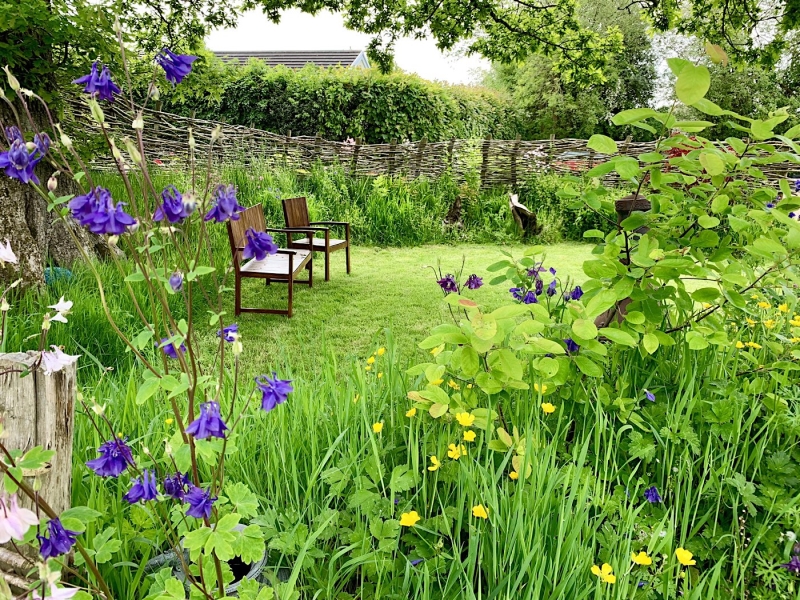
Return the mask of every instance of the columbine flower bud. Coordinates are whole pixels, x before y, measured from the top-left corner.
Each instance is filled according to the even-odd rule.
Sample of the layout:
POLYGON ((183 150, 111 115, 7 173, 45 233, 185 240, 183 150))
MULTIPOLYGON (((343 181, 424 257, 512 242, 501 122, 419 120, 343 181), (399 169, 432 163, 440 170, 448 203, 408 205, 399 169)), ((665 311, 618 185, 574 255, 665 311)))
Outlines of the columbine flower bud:
POLYGON ((168 456, 172 456, 173 454, 173 450, 169 440, 165 440, 165 452, 168 456))
POLYGON ((73 148, 73 144, 71 138, 62 132, 60 132, 60 140, 62 145, 66 148, 70 150, 73 148))
POLYGON ((110 138, 109 142, 111 149, 112 155, 117 162, 122 162, 123 158, 121 153, 117 147, 114 140, 110 138))
POLYGON ((20 88, 20 85, 18 81, 11 73, 8 64, 3 69, 6 73, 9 85, 14 92, 19 92, 20 88))
POLYGON ((136 130, 143 130, 144 124, 143 117, 141 113, 139 113, 132 123, 132 128, 136 130))
POLYGON ((94 413, 99 416, 101 416, 105 414, 106 404, 102 405, 98 404, 95 400, 91 408, 94 413))
POLYGON ((212 143, 213 143, 219 140, 222 136, 222 125, 218 125, 212 130, 211 139, 212 143))
POLYGON ((35 477, 33 483, 33 489, 36 493, 42 489, 42 483, 41 478, 37 477, 35 477))
POLYGON ((43 316, 42 329, 43 331, 47 331, 50 329, 51 325, 50 321, 51 317, 49 313, 47 313, 43 316))
POLYGON ((6 312, 10 310, 10 305, 4 297, 0 302, 0 312, 6 312))
POLYGON ((138 220, 134 220, 134 223, 128 227, 128 232, 130 233, 134 233, 138 230, 140 226, 140 222, 138 220))
POLYGON ((118 243, 119 237, 120 236, 114 235, 108 237, 108 245, 111 247, 116 247, 118 243))
POLYGON ((26 148, 29 152, 33 152, 36 148, 36 145, 32 142, 30 141, 25 143, 26 148))
POLYGON ((234 356, 237 357, 241 355, 243 351, 243 346, 240 335, 237 333, 233 333, 234 340, 232 344, 232 351, 234 356))
POLYGON ((126 137, 122 139, 125 144, 127 151, 134 163, 140 165, 142 161, 142 158, 140 153, 136 146, 130 138, 126 137))
POLYGON ((11 289, 15 288, 21 284, 22 283, 22 279, 18 279, 16 280, 10 284, 9 289, 11 289))
POLYGON ((193 192, 186 192, 183 196, 183 204, 185 208, 187 215, 191 215, 196 210, 197 204, 196 197, 193 192))
POLYGON ((160 98, 160 93, 159 89, 156 85, 152 84, 151 84, 148 90, 148 94, 154 101, 158 101, 160 98))
POLYGON ((122 32, 122 26, 118 18, 119 17, 116 17, 113 26, 113 31, 118 34, 122 32))
POLYGON ((56 175, 56 173, 53 173, 48 180, 47 185, 47 189, 51 192, 55 192, 57 189, 58 185, 58 181, 56 175))
POLYGON ((92 117, 98 124, 102 125, 105 121, 104 114, 98 102, 94 99, 89 99, 88 103, 92 117))
POLYGON ((193 135, 193 129, 189 127, 188 132, 188 145, 191 150, 195 150, 196 144, 195 139, 193 135))

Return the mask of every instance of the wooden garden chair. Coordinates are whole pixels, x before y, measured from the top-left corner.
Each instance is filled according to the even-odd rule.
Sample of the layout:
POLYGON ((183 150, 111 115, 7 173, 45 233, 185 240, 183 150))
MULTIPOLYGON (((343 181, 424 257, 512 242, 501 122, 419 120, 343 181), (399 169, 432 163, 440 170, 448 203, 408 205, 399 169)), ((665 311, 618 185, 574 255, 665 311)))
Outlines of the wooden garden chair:
POLYGON ((289 242, 292 233, 302 233, 312 240, 319 229, 310 227, 294 229, 266 228, 262 207, 259 205, 250 207, 241 212, 239 220, 228 220, 227 229, 233 260, 235 279, 235 315, 245 312, 279 314, 284 314, 291 318, 293 309, 293 290, 295 281, 313 287, 313 271, 312 254, 311 250, 295 249, 279 249, 275 255, 268 255, 262 262, 255 259, 243 262, 242 255, 246 242, 245 231, 250 228, 260 232, 283 233, 289 242), (288 283, 288 309, 245 308, 241 307, 241 281, 245 278, 253 278, 264 279, 268 286, 272 281, 288 283), (298 277, 304 269, 308 271, 308 279, 302 280, 298 277))
POLYGON ((323 226, 324 238, 305 237, 295 241, 290 233, 287 237, 287 247, 324 252, 325 256, 325 282, 330 280, 330 254, 335 251, 345 249, 346 253, 346 271, 349 275, 351 271, 350 252, 350 226, 349 222, 327 221, 310 222, 306 199, 305 197, 288 198, 282 201, 286 228, 291 229, 301 228, 306 229, 311 226, 323 226), (345 239, 331 239, 329 226, 339 226, 344 227, 345 239))

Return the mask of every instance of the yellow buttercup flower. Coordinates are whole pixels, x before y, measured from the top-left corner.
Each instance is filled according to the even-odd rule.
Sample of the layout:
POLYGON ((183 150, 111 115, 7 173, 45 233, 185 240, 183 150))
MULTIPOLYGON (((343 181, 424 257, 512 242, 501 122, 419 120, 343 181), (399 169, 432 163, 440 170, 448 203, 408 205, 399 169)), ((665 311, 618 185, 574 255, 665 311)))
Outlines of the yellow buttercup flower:
POLYGON ((443 383, 443 379, 439 378, 441 379, 437 379, 429 383, 432 385, 437 386, 438 386, 442 384, 443 383))
POLYGON ((365 368, 366 371, 371 371, 372 367, 371 365, 366 365, 365 368))
POLYGON ((756 349, 760 349, 763 347, 757 343, 751 341, 746 343, 746 346, 756 349))
POLYGON ((471 383, 470 382, 467 386, 468 389, 472 389, 473 388, 473 384, 471 383))
POLYGON ((752 294, 751 294, 750 298, 754 300, 757 300, 761 297, 758 294, 754 293, 752 294))
POLYGON ((374 433, 378 434, 382 432, 384 426, 384 422, 377 422, 373 424, 372 428, 374 433))
POLYGON ((771 308, 771 307, 770 303, 763 301, 761 301, 757 303, 757 307, 763 309, 767 309, 771 308))
POLYGON ((431 464, 428 468, 428 470, 432 472, 437 470, 440 468, 441 464, 437 456, 433 455, 435 456, 430 456, 430 460, 431 464))
POLYGON ((376 354, 379 356, 383 356, 384 355, 386 351, 385 347, 381 347, 377 350, 376 354))
POLYGON ((591 572, 598 577, 604 582, 611 584, 614 584, 616 581, 616 577, 613 573, 613 568, 608 563, 604 563, 600 568, 596 565, 592 565, 591 572))
POLYGON ((632 552, 631 559, 635 564, 642 566, 647 566, 652 565, 652 558, 648 556, 646 552, 642 551, 637 554, 632 552))
POLYGON ((381 372, 380 371, 377 375, 377 379, 378 377, 379 379, 383 377, 383 373, 381 372))
POLYGON ((172 418, 169 418, 165 419, 165 424, 168 426, 172 425, 174 421, 174 419, 172 418))
POLYGON ((783 313, 788 313, 789 311, 789 307, 787 303, 783 303, 778 306, 778 310, 783 313))
POLYGON ((513 480, 518 480, 519 478, 519 473, 516 471, 511 471, 509 474, 509 478, 513 480))
POLYGON ((359 401, 360 397, 360 394, 355 394, 355 395, 353 399, 353 403, 355 404, 359 401))
POLYGON ((472 508, 472 513, 474 517, 484 519, 484 520, 488 519, 488 512, 486 508, 482 504, 478 504, 472 508))
POLYGON ((545 383, 541 385, 537 383, 534 383, 534 390, 543 394, 547 391, 548 387, 545 383))
POLYGON ((370 356, 367 360, 367 364, 371 365, 375 363, 375 359, 376 360, 374 356, 370 356))
POLYGON ((417 413, 417 409, 414 407, 413 407, 407 411, 405 415, 405 416, 409 418, 413 418, 416 414, 417 413))
POLYGON ((800 342, 800 337, 793 337, 789 339, 791 343, 796 343, 800 342))
POLYGON ((771 329, 775 326, 776 322, 774 319, 767 319, 762 322, 762 323, 767 329, 771 329))
POLYGON ((448 447, 448 457, 454 460, 458 460, 462 456, 466 456, 467 452, 466 447, 462 444, 458 446, 452 443, 448 447))
POLYGON ((750 326, 754 326, 756 323, 756 321, 748 317, 746 319, 746 323, 750 326))
POLYGON ((675 554, 679 562, 684 566, 691 566, 696 564, 696 562, 693 558, 693 554, 687 550, 683 548, 676 548, 675 554))
POLYGON ((701 304, 703 309, 708 309, 712 307, 712 304, 708 303, 709 302, 705 302, 701 304))
POLYGON ((412 510, 411 512, 401 514, 400 525, 406 527, 414 527, 416 523, 422 519, 417 512, 412 510))
POLYGON ((740 341, 736 341, 735 346, 737 349, 741 349, 745 348, 745 344, 740 341))
POLYGON ((464 441, 469 442, 474 442, 476 438, 476 432, 473 430, 465 430, 463 436, 464 441))
POLYGON ((555 412, 556 408, 552 403, 542 403, 541 406, 542 409, 545 414, 551 414, 555 412))
POLYGON ((465 412, 460 412, 455 415, 457 422, 464 427, 471 427, 475 420, 475 416, 469 413, 465 412))
POLYGON ((453 389, 457 391, 460 390, 460 386, 454 381, 451 378, 448 382, 448 386, 453 389))
POLYGON ((795 318, 789 321, 790 325, 791 325, 794 327, 800 327, 800 319, 797 318, 797 315, 795 318))
POLYGON ((433 348, 429 353, 435 357, 443 351, 445 347, 445 344, 441 344, 440 346, 433 348))

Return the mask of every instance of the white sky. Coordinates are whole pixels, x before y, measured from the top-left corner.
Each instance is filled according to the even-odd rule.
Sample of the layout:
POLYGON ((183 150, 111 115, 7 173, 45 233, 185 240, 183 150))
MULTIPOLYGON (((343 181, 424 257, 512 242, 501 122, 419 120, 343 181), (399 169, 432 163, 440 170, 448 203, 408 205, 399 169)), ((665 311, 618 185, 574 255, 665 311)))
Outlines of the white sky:
MULTIPOLYGON (((280 25, 273 24, 259 11, 248 11, 240 17, 236 28, 213 31, 206 40, 207 46, 214 51, 322 50, 365 49, 371 36, 345 29, 342 16, 324 11, 313 17, 298 10, 291 10, 283 13, 280 25)), ((477 56, 460 56, 453 53, 446 55, 436 48, 434 41, 405 38, 397 42, 394 62, 403 70, 416 73, 425 79, 463 84, 476 83, 479 69, 488 69, 489 61, 477 56)))

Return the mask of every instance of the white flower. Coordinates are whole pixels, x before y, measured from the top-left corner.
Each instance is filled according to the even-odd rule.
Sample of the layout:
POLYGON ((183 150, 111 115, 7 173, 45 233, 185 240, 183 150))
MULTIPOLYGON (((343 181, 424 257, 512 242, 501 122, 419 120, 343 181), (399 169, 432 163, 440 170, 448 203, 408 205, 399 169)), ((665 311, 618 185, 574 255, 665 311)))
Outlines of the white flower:
POLYGON ((67 323, 66 315, 70 313, 73 305, 73 301, 66 301, 62 295, 59 300, 56 304, 47 307, 53 309, 58 313, 49 319, 52 321, 56 321, 60 322, 67 323))
POLYGON ((51 584, 49 593, 42 598, 38 590, 33 592, 33 598, 36 600, 67 600, 73 597, 79 590, 79 588, 58 588, 55 584, 51 584))
POLYGON ((22 541, 30 527, 38 524, 39 520, 35 513, 27 509, 19 507, 16 495, 11 495, 10 499, 4 496, 0 501, 0 543, 6 543, 13 539, 22 541))
POLYGON ((0 263, 6 263, 17 264, 18 260, 11 247, 10 243, 7 238, 5 244, 0 243, 0 263))
POLYGON ((42 364, 44 368, 44 375, 50 375, 61 370, 66 366, 70 365, 76 362, 80 355, 68 355, 63 352, 56 346, 52 344, 51 348, 54 350, 51 352, 46 351, 42 352, 42 364))

